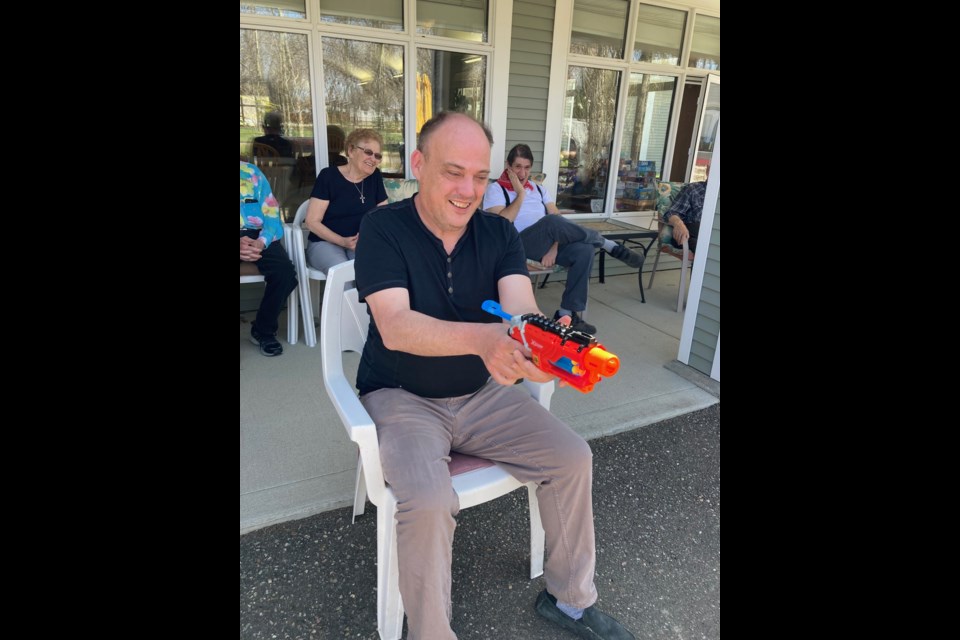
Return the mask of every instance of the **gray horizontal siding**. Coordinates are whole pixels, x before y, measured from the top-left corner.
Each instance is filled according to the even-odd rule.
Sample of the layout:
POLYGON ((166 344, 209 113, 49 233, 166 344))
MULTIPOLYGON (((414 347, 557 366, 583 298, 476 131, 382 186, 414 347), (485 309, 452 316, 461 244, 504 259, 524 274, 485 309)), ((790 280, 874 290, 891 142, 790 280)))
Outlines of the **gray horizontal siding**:
POLYGON ((522 2, 514 2, 514 9, 513 24, 512 35, 518 35, 546 33, 552 34, 553 26, 553 9, 548 17, 525 15, 521 13, 529 7, 528 3, 522 2))
MULTIPOLYGON (((549 78, 549 66, 526 64, 518 61, 512 57, 510 66, 511 72, 511 77, 515 74, 549 78)), ((514 56, 512 52, 510 56, 514 56)))
POLYGON ((536 110, 541 109, 545 110, 544 100, 520 97, 515 97, 513 90, 512 86, 509 99, 510 108, 525 109, 536 110))
POLYGON ((505 149, 510 150, 515 144, 522 143, 530 145, 536 159, 533 165, 533 171, 541 171, 549 84, 555 9, 555 0, 515 0, 513 7, 510 71, 505 139, 505 149))
MULTIPOLYGON (((538 17, 549 21, 552 26, 555 8, 555 0, 525 0, 521 2, 524 6, 523 11, 524 16, 529 16, 538 17)), ((514 6, 522 1, 518 0, 514 6)))
POLYGON ((552 54, 552 45, 548 42, 542 42, 526 40, 521 38, 519 41, 512 44, 511 52, 521 52, 527 54, 537 54, 549 56, 552 54))
POLYGON ((707 375, 711 372, 720 329, 720 198, 718 193, 703 281, 691 346, 689 366, 707 375))
POLYGON ((549 78, 540 76, 533 76, 516 73, 518 74, 510 73, 510 82, 512 86, 533 87, 540 88, 545 90, 549 88, 549 78))
POLYGON ((547 97, 547 89, 537 87, 523 86, 511 86, 510 93, 518 98, 524 98, 533 99, 541 101, 547 97))

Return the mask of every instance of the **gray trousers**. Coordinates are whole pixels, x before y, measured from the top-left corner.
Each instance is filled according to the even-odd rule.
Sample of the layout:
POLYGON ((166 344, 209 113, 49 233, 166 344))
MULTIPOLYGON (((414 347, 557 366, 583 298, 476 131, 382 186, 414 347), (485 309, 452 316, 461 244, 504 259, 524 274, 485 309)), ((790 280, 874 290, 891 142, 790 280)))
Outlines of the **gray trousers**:
POLYGON ((597 231, 582 227, 559 215, 547 214, 534 224, 519 233, 528 259, 540 261, 555 241, 559 246, 556 262, 568 269, 565 289, 561 301, 561 306, 571 311, 581 312, 586 309, 589 279, 592 268, 595 249, 603 246, 603 238, 597 231))
MULTIPOLYGON (((408 640, 449 640, 457 638, 450 626, 452 614, 451 587, 452 545, 459 504, 447 467, 450 450, 497 461, 521 482, 535 481, 546 544, 545 578, 548 591, 562 601, 585 609, 598 599, 594 584, 595 544, 592 505, 592 452, 584 439, 546 410, 520 387, 506 387, 490 381, 474 394, 454 398, 432 399, 419 397, 403 389, 381 389, 362 396, 361 401, 376 424, 385 478, 398 499, 397 532, 400 590, 408 624, 408 640)), ((494 541, 498 532, 488 532, 494 541)))
POLYGON ((306 254, 306 259, 309 266, 313 268, 322 271, 326 275, 329 268, 355 258, 355 251, 322 240, 308 242, 306 254))

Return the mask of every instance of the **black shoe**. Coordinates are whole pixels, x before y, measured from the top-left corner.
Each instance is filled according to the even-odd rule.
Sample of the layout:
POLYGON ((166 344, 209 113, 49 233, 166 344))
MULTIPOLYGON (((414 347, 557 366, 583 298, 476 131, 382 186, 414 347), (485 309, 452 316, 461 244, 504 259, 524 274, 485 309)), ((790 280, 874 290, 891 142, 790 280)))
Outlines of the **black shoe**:
MULTIPOLYGON (((595 335, 597 330, 595 326, 584 321, 577 312, 572 312, 571 321, 571 328, 588 334, 595 335)), ((561 318, 559 310, 554 313, 553 320, 558 320, 561 318)))
POLYGON ((582 618, 574 620, 557 608, 555 598, 544 589, 537 597, 535 609, 540 616, 575 634, 581 638, 592 640, 635 640, 635 636, 627 630, 616 620, 592 606, 585 609, 582 618))
POLYGON ((643 262, 643 256, 631 250, 623 245, 616 245, 614 249, 608 252, 615 258, 624 262, 632 268, 640 268, 643 262))
POLYGON ((268 357, 281 355, 283 351, 282 346, 275 336, 270 334, 264 334, 258 331, 255 326, 251 326, 251 330, 250 341, 254 344, 259 346, 261 354, 268 357))

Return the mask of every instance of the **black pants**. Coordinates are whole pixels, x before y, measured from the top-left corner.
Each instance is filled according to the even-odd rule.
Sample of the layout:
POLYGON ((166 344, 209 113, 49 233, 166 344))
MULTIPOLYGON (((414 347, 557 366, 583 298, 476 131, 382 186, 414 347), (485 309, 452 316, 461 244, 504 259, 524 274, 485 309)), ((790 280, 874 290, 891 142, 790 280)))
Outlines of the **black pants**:
POLYGON ((277 335, 279 313, 284 302, 298 284, 295 267, 290 260, 281 242, 275 241, 261 253, 261 259, 254 263, 265 278, 265 291, 254 324, 258 332, 264 334, 277 335))
MULTIPOLYGON (((696 253, 697 241, 699 233, 700 221, 692 223, 685 223, 686 226, 690 234, 690 238, 688 240, 688 245, 691 252, 696 253)), ((682 243, 678 243, 674 236, 671 240, 671 244, 675 247, 682 249, 682 243)))

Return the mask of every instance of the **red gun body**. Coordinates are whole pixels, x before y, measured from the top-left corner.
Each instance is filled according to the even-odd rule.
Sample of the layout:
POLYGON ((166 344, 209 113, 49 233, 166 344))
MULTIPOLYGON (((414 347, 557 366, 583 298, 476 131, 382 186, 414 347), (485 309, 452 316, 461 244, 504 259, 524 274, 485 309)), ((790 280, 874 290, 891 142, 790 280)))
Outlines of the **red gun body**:
POLYGON ((592 335, 577 331, 537 314, 526 314, 521 317, 521 324, 510 327, 509 336, 526 345, 533 354, 532 361, 538 368, 561 378, 583 393, 589 393, 601 378, 614 376, 619 369, 619 358, 608 351, 592 335))

